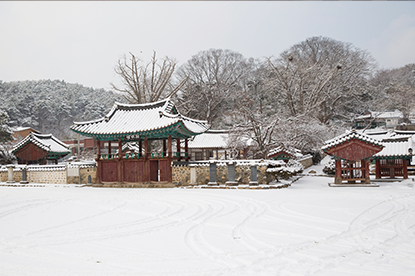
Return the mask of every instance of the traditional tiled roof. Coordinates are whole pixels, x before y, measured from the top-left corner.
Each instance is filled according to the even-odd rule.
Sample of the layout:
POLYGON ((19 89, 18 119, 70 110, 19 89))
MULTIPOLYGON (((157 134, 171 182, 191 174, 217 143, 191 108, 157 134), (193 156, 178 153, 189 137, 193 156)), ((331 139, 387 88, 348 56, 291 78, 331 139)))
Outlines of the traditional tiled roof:
POLYGON ((293 151, 282 146, 278 146, 278 147, 271 150, 270 151, 268 155, 268 157, 272 157, 271 156, 281 152, 284 152, 293 157, 295 156, 295 152, 293 152, 293 151))
POLYGON ((406 141, 388 142, 383 142, 384 148, 378 153, 373 156, 374 159, 403 159, 401 158, 407 159, 411 158, 411 154, 410 149, 414 150, 414 145, 413 140, 414 139, 410 138, 406 141))
POLYGON ((94 138, 98 140, 114 140, 118 139, 125 140, 135 140, 143 138, 154 139, 165 139, 170 135, 174 138, 188 138, 203 133, 208 130, 210 126, 204 121, 194 120, 179 114, 173 102, 169 98, 155 103, 137 104, 125 104, 116 102, 110 112, 103 118, 97 120, 86 122, 75 122, 71 127, 72 130, 85 136, 94 138))
POLYGON ((29 143, 32 143, 38 147, 51 154, 65 155, 70 153, 68 146, 59 140, 51 134, 44 134, 30 133, 27 137, 17 144, 11 149, 13 154, 23 147, 29 143))
POLYGON ((353 139, 356 139, 373 145, 382 147, 383 146, 381 142, 381 141, 378 140, 370 137, 366 135, 359 133, 358 133, 354 130, 351 131, 346 133, 342 135, 336 137, 330 140, 326 141, 324 146, 322 148, 323 151, 326 151, 339 145, 349 141, 353 139))
POLYGON ((196 149, 201 148, 208 149, 206 148, 215 149, 224 149, 228 148, 227 139, 228 141, 228 136, 229 132, 225 130, 208 130, 208 131, 202 134, 195 137, 194 138, 194 139, 189 141, 188 147, 196 149))

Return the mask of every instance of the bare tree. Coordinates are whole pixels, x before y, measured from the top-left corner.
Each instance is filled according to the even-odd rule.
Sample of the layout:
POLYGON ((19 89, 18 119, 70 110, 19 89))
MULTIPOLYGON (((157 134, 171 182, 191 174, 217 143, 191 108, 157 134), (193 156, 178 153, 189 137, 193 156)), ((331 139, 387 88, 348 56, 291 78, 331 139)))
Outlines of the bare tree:
POLYGON ((200 52, 194 56, 182 66, 178 69, 178 75, 182 78, 188 75, 189 79, 179 95, 181 108, 187 115, 196 118, 206 120, 211 124, 217 126, 221 124, 220 116, 230 109, 230 102, 233 94, 240 89, 241 81, 250 69, 251 60, 247 60, 240 54, 229 50, 215 49, 212 49, 200 52))
POLYGON ((271 73, 268 84, 271 89, 275 91, 275 96, 281 98, 289 116, 296 117, 307 117, 311 116, 326 124, 336 115, 342 115, 340 111, 345 111, 344 105, 353 107, 367 89, 367 81, 375 65, 373 59, 368 53, 357 48, 349 43, 337 41, 330 38, 320 37, 312 37, 291 47, 290 49, 285 51, 276 60, 268 59, 268 63, 271 73))
POLYGON ((161 99, 170 97, 177 93, 181 87, 185 84, 187 77, 185 76, 179 84, 175 85, 173 83, 173 74, 176 68, 177 62, 167 57, 162 60, 162 64, 157 62, 156 55, 154 51, 151 61, 145 64, 132 53, 130 51, 128 59, 125 54, 123 58, 118 60, 115 71, 120 77, 122 82, 123 87, 119 88, 115 84, 111 83, 112 88, 119 92, 121 92, 123 97, 130 103, 138 104, 157 101, 161 99))

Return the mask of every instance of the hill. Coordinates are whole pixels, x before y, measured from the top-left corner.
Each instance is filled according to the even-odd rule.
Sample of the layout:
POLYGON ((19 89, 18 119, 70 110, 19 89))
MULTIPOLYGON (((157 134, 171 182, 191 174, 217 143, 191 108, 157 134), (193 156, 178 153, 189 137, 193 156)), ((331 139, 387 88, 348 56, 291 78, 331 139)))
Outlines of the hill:
POLYGON ((66 83, 64 80, 41 80, 37 81, 0 82, 0 96, 2 100, 0 103, 0 108, 6 111, 10 118, 9 124, 11 127, 24 126, 30 126, 43 133, 51 133, 61 139, 65 139, 75 137, 75 134, 69 128, 74 121, 84 121, 99 118, 105 115, 110 109, 115 101, 120 100, 120 96, 113 92, 102 89, 96 89, 83 86, 79 84, 66 83))

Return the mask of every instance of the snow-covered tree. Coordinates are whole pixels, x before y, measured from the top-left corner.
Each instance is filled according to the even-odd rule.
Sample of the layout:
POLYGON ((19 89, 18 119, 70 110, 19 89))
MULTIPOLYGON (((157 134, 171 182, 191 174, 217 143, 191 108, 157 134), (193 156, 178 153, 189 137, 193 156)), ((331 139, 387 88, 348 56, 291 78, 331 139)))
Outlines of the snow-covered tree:
POLYGON ((240 90, 241 83, 246 75, 251 69, 252 60, 248 60, 240 54, 231 50, 213 49, 199 52, 178 69, 178 74, 179 78, 189 77, 185 85, 181 90, 178 103, 181 111, 187 115, 199 119, 206 120, 215 127, 222 126, 223 115, 230 109, 230 105, 235 92, 240 90))
POLYGON ((384 69, 377 71, 373 78, 371 79, 371 83, 373 91, 373 109, 380 111, 394 110, 397 109, 402 112, 404 118, 403 120, 405 123, 409 123, 409 117, 415 114, 415 64, 411 63, 399 68, 391 69, 384 69))
POLYGON ((311 116, 326 124, 336 116, 346 116, 346 112, 353 108, 363 105, 362 96, 367 90, 367 82, 375 65, 373 58, 366 52, 355 47, 351 44, 324 37, 312 37, 293 46, 284 52, 276 59, 268 59, 268 64, 271 72, 268 82, 269 87, 282 102, 281 108, 286 109, 287 115, 297 118, 302 117, 307 118, 311 116))

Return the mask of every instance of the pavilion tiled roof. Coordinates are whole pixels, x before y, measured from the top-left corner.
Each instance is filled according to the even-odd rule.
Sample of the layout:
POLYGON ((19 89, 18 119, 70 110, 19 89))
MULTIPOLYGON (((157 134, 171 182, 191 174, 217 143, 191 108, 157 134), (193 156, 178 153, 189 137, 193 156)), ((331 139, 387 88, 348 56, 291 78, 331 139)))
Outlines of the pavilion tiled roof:
POLYGON ((31 132, 27 137, 26 137, 12 148, 12 153, 14 154, 15 153, 26 145, 31 142, 32 143, 43 150, 49 153, 54 154, 69 154, 70 152, 67 145, 66 145, 51 134, 39 134, 31 132))
POLYGON ((326 151, 339 145, 349 141, 353 139, 355 139, 371 144, 375 146, 383 146, 382 142, 378 140, 352 130, 334 138, 325 142, 325 144, 322 148, 323 151, 326 151))
POLYGON ((98 140, 113 140, 117 139, 126 140, 135 140, 143 138, 156 139, 162 139, 166 138, 170 135, 174 138, 188 138, 203 133, 208 130, 210 126, 206 122, 189 118, 177 113, 177 110, 173 102, 169 99, 165 99, 154 103, 138 104, 125 104, 116 102, 110 112, 104 117, 97 120, 86 122, 75 122, 71 127, 72 130, 85 136, 94 138, 98 140))

